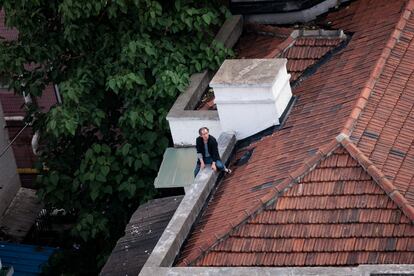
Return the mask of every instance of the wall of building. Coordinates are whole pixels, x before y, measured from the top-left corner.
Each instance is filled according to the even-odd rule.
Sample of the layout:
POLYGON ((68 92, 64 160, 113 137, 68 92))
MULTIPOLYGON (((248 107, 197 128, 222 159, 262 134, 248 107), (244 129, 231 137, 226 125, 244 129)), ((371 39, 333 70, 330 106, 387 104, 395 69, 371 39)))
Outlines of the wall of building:
MULTIPOLYGON (((0 158, 0 218, 2 217, 5 211, 17 193, 21 185, 19 177, 17 170, 15 159, 11 146, 0 158)), ((9 142, 9 137, 4 118, 4 115, 1 103, 0 106, 0 155, 7 146, 8 146, 9 142)))

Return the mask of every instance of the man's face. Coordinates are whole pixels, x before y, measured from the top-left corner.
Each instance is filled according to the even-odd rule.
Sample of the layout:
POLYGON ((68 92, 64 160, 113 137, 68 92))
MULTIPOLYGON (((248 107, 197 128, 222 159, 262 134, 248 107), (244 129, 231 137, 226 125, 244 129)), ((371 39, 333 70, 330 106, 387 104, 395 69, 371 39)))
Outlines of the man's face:
POLYGON ((205 129, 204 128, 201 132, 201 135, 200 136, 204 139, 202 140, 207 141, 209 137, 209 131, 205 129))

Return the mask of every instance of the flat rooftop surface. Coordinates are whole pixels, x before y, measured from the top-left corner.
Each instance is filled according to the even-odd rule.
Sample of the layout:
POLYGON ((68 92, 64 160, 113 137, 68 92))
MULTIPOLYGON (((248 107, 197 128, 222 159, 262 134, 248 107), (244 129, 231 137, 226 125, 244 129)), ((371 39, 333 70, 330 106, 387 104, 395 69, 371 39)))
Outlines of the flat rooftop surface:
POLYGON ((210 87, 245 86, 271 86, 274 82, 280 69, 286 65, 287 59, 228 59, 223 63, 210 83, 210 87))

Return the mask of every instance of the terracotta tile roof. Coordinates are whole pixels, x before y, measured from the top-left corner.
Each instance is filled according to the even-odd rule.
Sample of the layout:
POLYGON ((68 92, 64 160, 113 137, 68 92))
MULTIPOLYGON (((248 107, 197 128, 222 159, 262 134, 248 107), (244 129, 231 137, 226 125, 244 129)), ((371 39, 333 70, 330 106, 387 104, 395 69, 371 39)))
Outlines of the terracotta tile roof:
POLYGON ((242 35, 239 42, 236 46, 236 53, 239 58, 269 58, 282 57, 288 59, 287 66, 287 70, 291 75, 291 81, 298 79, 307 68, 315 64, 321 58, 327 54, 340 44, 344 39, 337 36, 330 37, 328 36, 300 36, 296 38, 291 36, 293 28, 282 28, 266 25, 249 25, 246 32, 242 35))
POLYGON ((278 48, 278 46, 289 38, 291 33, 294 30, 291 28, 283 28, 267 25, 250 24, 244 27, 244 32, 235 47, 235 52, 239 58, 264 58, 278 48))
POLYGON ((280 54, 277 57, 287 58, 287 69, 291 76, 291 80, 289 81, 294 81, 300 77, 306 69, 313 65, 318 61, 324 56, 340 44, 344 40, 340 38, 307 37, 300 37, 295 39, 292 46, 291 46, 286 49, 280 54))
MULTIPOLYGON (((327 16, 333 28, 353 33, 352 39, 345 49, 336 54, 293 91, 297 101, 285 124, 281 129, 251 145, 254 151, 248 163, 241 166, 233 166, 234 173, 219 183, 206 208, 182 249, 177 265, 231 265, 236 262, 240 265, 300 265, 304 263, 311 265, 345 265, 361 263, 414 263, 413 259, 404 252, 412 252, 412 230, 406 215, 412 219, 412 208, 404 197, 404 190, 395 183, 400 192, 396 191, 393 184, 399 176, 408 184, 411 180, 405 168, 393 179, 389 177, 384 165, 395 166, 394 156, 400 158, 405 152, 397 146, 396 142, 401 141, 411 149, 410 139, 414 136, 414 126, 407 111, 411 112, 414 95, 410 94, 410 85, 383 85, 381 78, 400 78, 402 73, 411 74, 414 70, 414 65, 409 63, 411 59, 397 51, 401 48, 409 49, 409 43, 403 34, 412 32, 414 1, 359 0, 351 3, 347 8, 327 16), (308 198, 300 194, 302 204, 317 214, 323 209, 311 208, 313 197, 326 196, 326 200, 345 195, 333 191, 328 194, 318 194, 318 189, 324 187, 315 183, 335 182, 335 177, 342 174, 351 188, 355 180, 364 183, 364 194, 351 194, 350 199, 342 199, 335 208, 347 208, 364 213, 353 222, 385 226, 392 228, 392 234, 388 233, 380 240, 371 232, 374 243, 366 242, 371 251, 360 254, 355 242, 331 245, 338 248, 332 260, 330 254, 315 254, 315 246, 310 246, 310 256, 297 255, 293 258, 267 259, 254 246, 261 243, 252 238, 246 246, 247 251, 234 257, 230 254, 220 255, 213 250, 225 245, 241 251, 239 241, 229 242, 237 229, 256 214, 262 212, 268 214, 264 208, 270 208, 273 214, 287 212, 274 202, 275 195, 287 190, 285 202, 295 203, 294 192, 300 193, 295 183, 306 174, 302 181, 309 181, 312 192, 308 198), (362 138, 356 139, 365 132, 364 123, 368 126, 382 126, 383 138, 370 146, 371 152, 362 146, 360 151, 357 147, 344 145, 353 159, 341 149, 327 160, 338 163, 334 166, 314 169, 318 161, 338 146, 332 139, 340 133, 351 134, 358 146, 363 145, 362 138), (387 93, 388 86, 388 93, 405 93, 405 100, 399 106, 391 95, 381 103, 382 94, 375 102, 375 93, 387 93), (390 72, 386 69, 400 63, 406 61, 400 67, 400 73, 390 72), (383 118, 396 121, 399 113, 399 124, 381 125, 383 118), (371 197, 377 197, 381 202, 371 202, 371 197), (389 247, 381 248, 385 240, 389 243, 389 247), (398 250, 387 251, 397 246, 395 242, 399 244, 398 250), (391 153, 386 145, 394 145, 391 153), (398 222, 392 214, 400 214, 398 222), (396 240, 397 235, 408 239, 396 240), (345 168, 340 162, 347 162, 345 168)), ((276 243, 269 239, 263 245, 269 243, 284 249, 284 257, 297 252, 288 241, 280 240, 276 243)), ((403 160, 395 167, 412 168, 412 157, 406 153, 403 160)), ((315 219, 316 226, 330 223, 341 224, 340 218, 325 222, 315 219)), ((319 236, 322 248, 331 242, 329 236, 319 236)), ((378 133, 369 131, 364 139, 375 137, 378 133)), ((297 224, 305 224, 311 217, 303 217, 297 224)), ((326 192, 335 188, 335 184, 327 184, 326 192)), ((286 227, 295 227, 295 223, 288 222, 286 227)), ((272 218, 268 219, 283 219, 275 214, 272 218)), ((300 209, 292 212, 306 212, 300 209)))
POLYGON ((355 113, 358 118, 357 122, 351 121, 354 128, 352 132, 352 138, 356 141, 358 146, 394 184, 410 203, 414 205, 414 169, 414 80, 413 76, 414 62, 413 58, 414 54, 414 21, 411 14, 405 13, 398 24, 384 51, 384 58, 379 60, 378 69, 374 71, 377 75, 373 82, 372 87, 368 87, 363 91, 355 109, 355 113), (359 107, 364 108, 362 112, 359 107))
MULTIPOLYGON (((402 210, 407 202, 398 196, 399 192, 393 192, 388 196, 382 182, 376 182, 373 178, 351 154, 357 154, 361 159, 366 157, 347 139, 347 144, 336 148, 310 172, 300 177, 298 183, 289 184, 289 188, 283 191, 269 191, 274 196, 270 200, 262 198, 265 207, 255 214, 249 217, 246 222, 233 230, 224 240, 217 243, 192 265, 199 266, 325 266, 391 263, 414 263, 414 225, 410 222, 414 221, 414 212, 407 212, 406 216, 402 210)), ((372 163, 368 168, 373 167, 372 163)))

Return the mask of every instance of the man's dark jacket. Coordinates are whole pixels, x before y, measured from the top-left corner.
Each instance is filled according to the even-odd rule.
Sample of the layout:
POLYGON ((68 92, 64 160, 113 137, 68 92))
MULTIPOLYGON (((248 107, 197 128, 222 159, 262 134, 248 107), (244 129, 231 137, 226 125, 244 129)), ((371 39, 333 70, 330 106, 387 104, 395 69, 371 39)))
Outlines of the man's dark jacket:
MULTIPOLYGON (((213 162, 215 162, 218 160, 220 160, 220 157, 218 151, 218 144, 215 138, 211 135, 210 134, 207 142, 208 148, 208 149, 211 159, 212 157, 213 162)), ((205 156, 205 149, 204 145, 203 138, 199 136, 196 140, 196 147, 197 153, 201 153, 203 157, 204 160, 205 156)))

